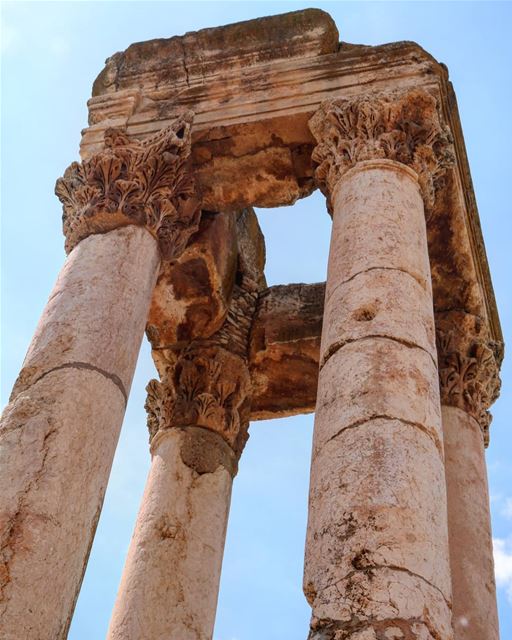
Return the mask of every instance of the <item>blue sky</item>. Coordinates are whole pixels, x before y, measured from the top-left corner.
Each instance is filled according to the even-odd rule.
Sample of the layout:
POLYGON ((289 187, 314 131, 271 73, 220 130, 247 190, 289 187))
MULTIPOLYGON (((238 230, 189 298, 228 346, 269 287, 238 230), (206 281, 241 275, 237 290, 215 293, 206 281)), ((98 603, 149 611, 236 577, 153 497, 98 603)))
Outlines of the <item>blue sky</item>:
MULTIPOLYGON (((107 57, 136 41, 182 34, 186 31, 314 6, 327 10, 336 21, 343 41, 371 44, 414 39, 448 67, 457 95, 478 205, 506 343, 512 344, 512 301, 510 249, 512 218, 509 190, 512 173, 510 148, 512 91, 510 38, 512 4, 489 2, 335 2, 302 3, 294 2, 83 2, 43 3, 3 2, 2 7, 1 157, 2 257, 2 404, 6 403, 37 322, 64 259, 60 206, 53 193, 55 180, 77 156, 81 129, 87 125, 86 103, 94 80, 107 57)), ((234 489, 215 634, 215 640, 294 640, 305 637, 309 616, 301 585, 312 425, 312 415, 253 424, 234 489)), ((104 637, 149 464, 144 406, 144 386, 155 375, 147 344, 143 344, 101 519, 69 638, 81 640, 104 637)), ((269 284, 324 281, 330 228, 322 197, 318 193, 290 208, 258 211, 267 240, 267 277, 269 284)), ((512 434, 508 424, 512 409, 512 360, 505 357, 502 396, 493 409, 494 419, 487 455, 496 556, 502 638, 512 638, 512 434)))

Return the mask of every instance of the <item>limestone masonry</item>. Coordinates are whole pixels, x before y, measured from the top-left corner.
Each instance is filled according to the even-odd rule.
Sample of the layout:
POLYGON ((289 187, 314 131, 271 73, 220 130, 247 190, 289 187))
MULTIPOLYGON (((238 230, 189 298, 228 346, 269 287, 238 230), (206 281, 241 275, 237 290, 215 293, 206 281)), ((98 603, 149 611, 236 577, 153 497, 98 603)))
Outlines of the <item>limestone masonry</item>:
POLYGON ((315 419, 303 587, 312 611, 308 640, 499 640, 484 447, 489 443, 490 407, 499 394, 503 343, 453 89, 446 68, 412 41, 372 47, 341 43, 333 19, 321 10, 312 9, 136 44, 110 58, 93 85, 88 128, 82 132, 81 162, 73 162, 57 182, 68 256, 44 311, 2 419, 0 458, 0 635, 3 640, 57 640, 66 638, 98 521, 144 329, 160 376, 147 384, 147 402, 151 468, 108 631, 108 640, 208 640, 212 638, 232 486, 249 433, 249 421, 315 411, 315 419), (289 205, 320 187, 333 223, 326 283, 267 286, 264 275, 265 245, 253 207, 289 205))

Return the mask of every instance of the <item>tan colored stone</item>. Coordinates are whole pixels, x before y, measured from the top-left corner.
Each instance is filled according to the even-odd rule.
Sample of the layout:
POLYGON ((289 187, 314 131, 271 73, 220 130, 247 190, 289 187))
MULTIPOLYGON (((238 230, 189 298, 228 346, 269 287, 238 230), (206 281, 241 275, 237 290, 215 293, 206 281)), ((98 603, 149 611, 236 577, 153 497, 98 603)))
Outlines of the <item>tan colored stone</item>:
POLYGON ((341 213, 334 217, 329 262, 330 273, 337 273, 335 282, 329 275, 326 287, 326 300, 330 297, 335 287, 360 273, 374 269, 394 269, 406 272, 417 280, 426 291, 431 292, 428 255, 426 245, 420 238, 425 225, 422 198, 413 172, 405 166, 390 160, 383 160, 376 163, 372 161, 358 163, 354 168, 349 170, 337 185, 334 198, 341 213), (350 215, 344 216, 343 211, 350 211, 350 215))
POLYGON ((131 545, 128 554, 115 608, 107 636, 109 640, 144 640, 156 638, 175 638, 181 640, 210 640, 212 636, 231 491, 232 479, 230 472, 221 464, 211 471, 200 473, 186 464, 183 453, 187 436, 183 430, 170 429, 158 435, 154 442, 151 468, 131 545))
POLYGON ((314 411, 315 406, 318 372, 320 337, 325 287, 323 283, 309 285, 295 284, 271 287, 260 294, 258 305, 251 329, 249 358, 253 392, 251 411, 251 420, 266 419, 314 411))
MULTIPOLYGON (((327 103, 311 123, 319 144, 313 157, 319 162, 318 177, 332 202, 333 222, 321 347, 324 363, 320 370, 312 458, 308 527, 303 591, 313 607, 309 640, 335 640, 339 638, 382 637, 398 627, 410 638, 451 639, 451 594, 441 420, 437 368, 432 345, 433 316, 424 206, 416 174, 408 167, 388 158, 388 142, 393 154, 402 149, 410 162, 413 141, 404 142, 404 130, 394 132, 396 113, 394 103, 385 100, 393 127, 382 121, 380 97, 352 106, 349 101, 327 103), (384 334, 376 336, 371 327, 376 298, 381 301, 378 324, 384 334), (414 287, 396 284, 402 282, 416 281, 414 287), (390 141, 401 138, 405 148, 390 141), (357 294, 357 278, 360 286, 366 292, 357 294), (368 299, 374 306, 368 311, 368 299)), ((422 134, 415 140, 430 139, 422 121, 414 120, 422 134)), ((401 119, 407 97, 400 96, 397 102, 401 119)), ((421 103, 416 92, 410 97, 414 105, 421 103)), ((431 181, 423 176, 422 193, 431 181)))
POLYGON ((453 626, 456 640, 498 640, 499 636, 489 503, 489 499, 483 441, 479 425, 469 414, 456 407, 442 406, 442 412, 446 463, 446 479, 447 487, 451 574, 453 594, 453 626))
POLYGON ((81 242, 66 260, 42 315, 12 393, 12 398, 51 371, 64 367, 84 367, 101 371, 116 383, 127 398, 144 330, 149 303, 160 261, 156 240, 142 227, 129 226, 103 234, 94 235, 81 242))
POLYGON ((172 260, 181 254, 192 234, 197 231, 200 217, 199 200, 196 193, 195 183, 189 170, 191 145, 192 112, 188 111, 173 119, 171 124, 153 136, 144 140, 130 139, 122 128, 109 128, 104 131, 103 148, 81 163, 73 162, 56 182, 55 191, 63 206, 63 230, 66 237, 65 248, 68 253, 83 239, 92 234, 104 233, 122 226, 131 225, 144 226, 157 240, 162 257, 166 260, 172 260))
POLYGON ((448 601, 450 597, 450 577, 446 570, 448 555, 446 512, 438 508, 445 498, 444 465, 432 440, 425 433, 398 420, 374 419, 342 433, 325 444, 313 460, 312 468, 307 549, 305 568, 305 586, 310 582, 317 593, 357 572, 368 574, 382 567, 412 573, 442 592, 448 601))
POLYGON ((333 354, 322 368, 319 375, 319 389, 316 411, 316 423, 313 446, 313 457, 332 438, 345 429, 349 429, 373 418, 399 419, 425 432, 436 445, 438 456, 442 456, 442 440, 438 382, 436 367, 429 354, 418 348, 406 346, 395 340, 379 338, 368 338, 349 343, 333 354))
POLYGON ((451 613, 450 606, 438 590, 411 573, 384 568, 362 572, 356 572, 328 588, 324 594, 324 598, 315 600, 315 608, 318 613, 312 620, 310 640, 323 640, 327 638, 352 640, 389 638, 389 632, 397 628, 402 629, 403 635, 399 640, 445 640, 453 637, 450 625, 451 613), (326 625, 327 620, 338 621, 326 625))
POLYGON ((85 159, 102 147, 104 130, 110 126, 125 127, 129 136, 145 138, 168 126, 181 110, 192 108, 196 111, 192 149, 193 162, 205 208, 215 211, 235 211, 248 206, 278 206, 290 204, 315 189, 311 154, 315 144, 307 122, 324 101, 337 98, 360 98, 377 93, 423 89, 437 100, 441 126, 447 126, 453 139, 457 162, 444 176, 437 203, 427 222, 436 311, 457 308, 480 316, 488 323, 493 341, 502 340, 454 91, 445 66, 414 42, 400 42, 377 46, 355 45, 337 41, 337 30, 331 18, 323 12, 307 10, 285 15, 136 44, 110 58, 95 84, 89 104, 89 127, 82 132, 81 153, 85 159))
POLYGON ((356 275, 348 281, 337 286, 326 301, 325 308, 325 316, 333 319, 325 329, 322 345, 321 364, 333 353, 341 347, 361 338, 378 337, 393 339, 407 346, 421 348, 436 362, 436 349, 434 325, 432 315, 432 299, 430 293, 421 287, 416 280, 407 273, 396 269, 381 269, 376 268, 356 275), (403 318, 410 318, 409 322, 405 323, 403 318))
POLYGON ((153 356, 157 356, 156 350, 188 344, 192 339, 210 337, 222 324, 227 312, 233 289, 237 264, 236 219, 233 214, 203 214, 198 232, 192 238, 189 245, 178 259, 172 262, 164 261, 153 293, 146 331, 153 349, 153 356))
POLYGON ((0 435, 1 456, 6 461, 0 465, 0 484, 7 489, 2 492, 1 535, 5 582, 4 593, 3 637, 14 640, 21 636, 30 640, 66 637, 100 510, 124 413, 160 259, 156 241, 143 227, 130 226, 85 238, 69 255, 40 321, 2 420, 0 435))
POLYGON ((109 640, 130 640, 152 638, 176 638, 182 640, 211 640, 213 629, 231 491, 232 479, 237 472, 239 459, 248 437, 251 393, 251 382, 247 359, 251 321, 255 311, 259 287, 265 284, 262 272, 264 258, 262 237, 253 211, 241 212, 237 220, 239 254, 235 284, 226 318, 220 329, 207 339, 198 339, 180 349, 179 344, 164 365, 158 355, 160 381, 150 380, 146 405, 152 453, 152 465, 110 625, 109 640))
POLYGON ((65 640, 101 509, 125 407, 125 399, 119 388, 110 378, 95 370, 74 367, 52 371, 18 394, 4 411, 0 434, 0 541, 1 545, 0 564, 0 634, 3 640, 39 640, 48 638, 65 640))

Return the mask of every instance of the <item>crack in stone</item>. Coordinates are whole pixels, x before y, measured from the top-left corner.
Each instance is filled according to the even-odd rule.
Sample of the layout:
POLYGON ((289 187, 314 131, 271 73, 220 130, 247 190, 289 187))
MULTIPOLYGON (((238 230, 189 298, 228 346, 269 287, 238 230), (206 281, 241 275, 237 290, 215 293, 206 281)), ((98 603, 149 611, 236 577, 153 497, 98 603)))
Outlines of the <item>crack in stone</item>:
POLYGON ((433 358, 431 353, 423 347, 413 342, 400 338, 378 334, 369 335, 357 338, 350 338, 337 342, 328 349, 326 354, 322 359, 319 368, 320 371, 331 357, 345 346, 349 344, 364 340, 373 339, 379 339, 390 340, 397 343, 412 349, 415 348, 419 349, 428 355, 437 370, 437 361, 433 358))
POLYGON ((185 79, 187 87, 190 88, 189 70, 187 65, 186 58, 186 50, 185 45, 183 41, 183 39, 179 39, 180 45, 181 43, 182 53, 182 59, 183 67, 185 74, 185 79))
MULTIPOLYGON (((48 440, 57 432, 57 428, 49 426, 50 428, 43 438, 41 448, 43 455, 41 463, 33 478, 29 482, 27 487, 21 492, 16 510, 10 519, 10 524, 0 545, 0 564, 1 568, 0 589, 0 602, 4 602, 4 592, 6 588, 11 581, 10 574, 10 565, 15 555, 15 551, 17 530, 25 518, 26 500, 32 489, 38 486, 42 474, 45 469, 45 465, 49 452, 48 440)), ((44 515, 46 519, 51 519, 44 515)))
MULTIPOLYGON (((421 431, 431 439, 439 453, 442 460, 444 460, 444 449, 440 439, 436 437, 433 433, 420 423, 384 414, 375 414, 368 417, 360 419, 349 425, 341 429, 325 441, 321 448, 333 440, 346 431, 359 427, 375 420, 385 420, 402 422, 402 424, 416 428, 421 431)), ((312 458, 316 457, 317 453, 314 452, 312 458)))
MULTIPOLYGON (((442 640, 441 636, 433 627, 429 619, 424 620, 417 617, 401 618, 397 616, 379 619, 374 616, 369 616, 365 619, 361 619, 358 615, 352 614, 350 620, 345 621, 328 619, 312 619, 308 640, 349 640, 356 635, 360 638, 360 632, 367 630, 373 631, 374 640, 391 640, 387 632, 392 630, 401 632, 401 640, 414 640, 419 637, 417 633, 419 625, 426 628, 432 640, 442 640)), ((394 633, 393 637, 398 638, 394 633)))
POLYGON ((325 304, 331 298, 338 288, 347 283, 350 282, 359 276, 366 273, 373 271, 396 271, 401 272, 412 278, 416 283, 418 283, 422 290, 425 291, 425 287, 421 280, 406 270, 398 267, 393 267, 375 266, 359 271, 348 278, 338 283, 325 300, 325 304))
MULTIPOLYGON (((46 371, 33 381, 27 388, 35 384, 53 372, 69 368, 81 370, 88 370, 97 372, 115 384, 123 395, 125 407, 126 407, 128 400, 128 395, 124 387, 122 380, 115 374, 106 371, 92 364, 83 362, 76 361, 74 362, 64 363, 46 371)), ((15 399, 11 399, 12 402, 15 399)))

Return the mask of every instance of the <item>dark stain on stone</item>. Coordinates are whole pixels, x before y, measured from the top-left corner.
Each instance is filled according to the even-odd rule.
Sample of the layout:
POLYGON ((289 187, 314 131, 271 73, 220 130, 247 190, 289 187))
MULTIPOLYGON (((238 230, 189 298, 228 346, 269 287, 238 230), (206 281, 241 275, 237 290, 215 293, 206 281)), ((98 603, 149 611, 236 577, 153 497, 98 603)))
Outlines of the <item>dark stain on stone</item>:
POLYGON ((195 471, 200 475, 207 473, 214 473, 219 466, 223 466, 233 478, 238 470, 238 461, 232 449, 219 434, 204 428, 191 426, 183 429, 184 436, 180 451, 182 461, 187 466, 195 471))

